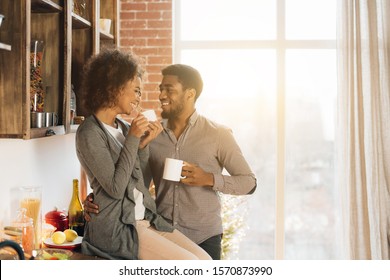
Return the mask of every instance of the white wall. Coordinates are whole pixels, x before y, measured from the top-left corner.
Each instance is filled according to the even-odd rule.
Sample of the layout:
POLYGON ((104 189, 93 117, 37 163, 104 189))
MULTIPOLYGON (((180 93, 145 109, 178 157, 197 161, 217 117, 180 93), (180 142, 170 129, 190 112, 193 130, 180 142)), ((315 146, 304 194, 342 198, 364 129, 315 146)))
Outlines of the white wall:
POLYGON ((67 208, 71 198, 72 188, 72 179, 76 178, 80 180, 80 165, 77 158, 75 150, 75 133, 59 136, 54 136, 38 139, 29 140, 9 139, 0 139, 0 225, 3 226, 9 223, 13 219, 15 206, 12 207, 11 200, 15 199, 14 189, 21 186, 38 185, 42 186, 42 216, 56 206, 60 209, 67 208))

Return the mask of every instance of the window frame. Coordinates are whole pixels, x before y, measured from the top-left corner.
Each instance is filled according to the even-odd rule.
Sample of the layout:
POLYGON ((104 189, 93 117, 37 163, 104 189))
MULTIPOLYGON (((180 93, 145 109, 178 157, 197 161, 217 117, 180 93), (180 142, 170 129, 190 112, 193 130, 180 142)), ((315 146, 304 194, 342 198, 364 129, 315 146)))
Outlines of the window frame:
POLYGON ((180 16, 175 11, 181 11, 181 0, 173 0, 173 61, 178 64, 181 60, 181 50, 192 49, 198 50, 205 49, 272 49, 276 51, 276 67, 277 71, 276 78, 276 93, 277 91, 276 104, 277 127, 276 136, 276 170, 275 193, 275 259, 284 259, 285 249, 285 184, 286 172, 285 168, 286 152, 285 148, 286 144, 286 110, 285 106, 286 100, 286 90, 285 86, 286 80, 285 74, 286 64, 286 51, 293 49, 336 49, 337 45, 336 40, 294 40, 286 39, 285 17, 286 9, 286 0, 276 0, 276 5, 277 29, 276 39, 264 40, 235 40, 199 41, 181 40, 181 31, 180 16))

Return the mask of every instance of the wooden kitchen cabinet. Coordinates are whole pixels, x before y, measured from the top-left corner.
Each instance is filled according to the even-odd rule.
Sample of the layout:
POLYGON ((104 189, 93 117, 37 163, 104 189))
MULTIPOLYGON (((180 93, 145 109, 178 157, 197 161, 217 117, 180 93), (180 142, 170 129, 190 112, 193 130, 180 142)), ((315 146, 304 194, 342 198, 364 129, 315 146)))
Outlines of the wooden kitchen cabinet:
POLYGON ((77 0, 74 6, 72 1, 56 0, 0 0, 0 14, 6 15, 0 30, 0 138, 19 138, 28 139, 44 137, 49 129, 58 135, 72 132, 70 121, 70 104, 71 88, 73 84, 77 99, 77 115, 87 115, 81 105, 81 101, 77 95, 80 89, 81 75, 84 64, 91 55, 98 53, 103 45, 112 45, 117 47, 119 43, 119 11, 119 0, 77 0), (58 113, 59 119, 58 125, 47 128, 30 128, 30 43, 35 40, 44 41, 44 55, 42 60, 43 86, 45 94, 44 111, 58 113), (99 28, 99 18, 111 18, 112 22, 110 33, 104 35, 99 28))

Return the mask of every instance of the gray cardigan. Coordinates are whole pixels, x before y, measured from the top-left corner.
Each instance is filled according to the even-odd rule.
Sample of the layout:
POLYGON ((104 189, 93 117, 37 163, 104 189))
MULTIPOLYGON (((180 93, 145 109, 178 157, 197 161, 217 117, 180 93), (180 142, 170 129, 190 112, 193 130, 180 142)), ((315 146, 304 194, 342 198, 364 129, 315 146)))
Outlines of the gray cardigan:
MULTIPOLYGON (((92 218, 90 222, 86 224, 82 246, 82 252, 86 254, 95 255, 110 259, 138 259, 138 238, 135 226, 135 215, 134 211, 135 203, 133 191, 135 187, 144 194, 145 218, 158 230, 172 232, 173 227, 157 214, 156 205, 144 183, 143 175, 148 162, 149 152, 149 147, 139 150, 139 138, 128 135, 122 148, 94 115, 85 120, 79 127, 76 134, 76 150, 78 158, 87 175, 94 194, 94 200, 99 206, 99 215, 91 214, 92 218)), ((129 124, 117 119, 126 136, 129 130, 129 124)))

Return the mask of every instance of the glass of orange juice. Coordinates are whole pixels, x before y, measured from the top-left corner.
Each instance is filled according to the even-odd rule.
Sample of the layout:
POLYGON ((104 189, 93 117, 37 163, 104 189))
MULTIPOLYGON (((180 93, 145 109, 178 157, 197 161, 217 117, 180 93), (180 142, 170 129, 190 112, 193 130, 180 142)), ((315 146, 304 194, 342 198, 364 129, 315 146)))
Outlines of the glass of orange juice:
POLYGON ((41 187, 37 186, 27 186, 23 187, 20 187, 19 208, 26 208, 26 216, 27 216, 33 219, 34 228, 35 234, 35 247, 36 249, 40 248, 41 242, 40 243, 42 220, 41 208, 42 202, 42 191, 41 187))

